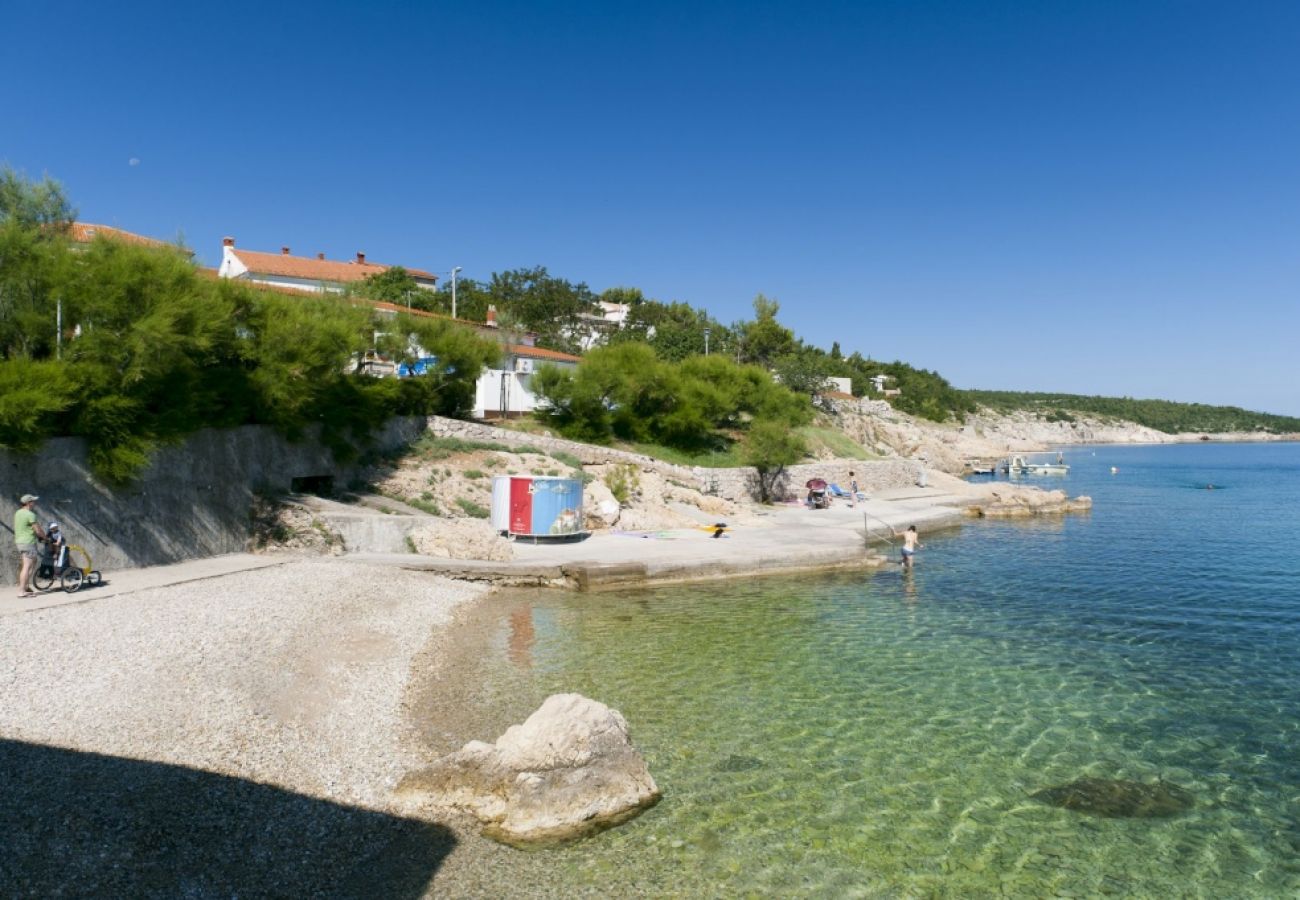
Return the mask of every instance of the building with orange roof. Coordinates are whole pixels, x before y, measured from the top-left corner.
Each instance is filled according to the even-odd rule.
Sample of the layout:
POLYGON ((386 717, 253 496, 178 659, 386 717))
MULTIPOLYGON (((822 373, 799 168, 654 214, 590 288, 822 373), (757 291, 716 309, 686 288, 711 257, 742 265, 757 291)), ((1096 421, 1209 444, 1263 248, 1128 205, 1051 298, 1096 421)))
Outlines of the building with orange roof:
MULTIPOLYGON (((222 259, 217 271, 220 277, 247 280, 255 283, 304 292, 341 292, 349 285, 385 271, 392 266, 367 261, 365 253, 359 251, 354 259, 345 261, 327 260, 322 252, 313 257, 292 256, 289 246, 283 246, 278 254, 237 248, 233 236, 223 238, 222 259)), ((438 276, 420 269, 404 267, 421 289, 436 290, 438 276)))
MULTIPOLYGON (((516 417, 531 413, 539 404, 531 386, 533 375, 542 364, 549 364, 564 368, 575 368, 581 360, 579 356, 535 346, 536 333, 499 329, 495 307, 488 307, 486 322, 475 322, 386 302, 355 298, 354 303, 371 307, 394 318, 401 312, 417 317, 442 319, 473 329, 481 335, 498 341, 503 349, 498 365, 485 368, 477 378, 472 416, 482 419, 516 417)), ((323 288, 318 284, 290 284, 265 277, 223 274, 222 270, 200 269, 208 277, 227 277, 242 278, 259 290, 298 296, 326 291, 338 292, 346 282, 335 281, 323 288)), ((408 377, 422 373, 431 359, 421 347, 411 347, 418 361, 412 366, 374 357, 366 367, 367 371, 380 377, 408 377)), ((241 260, 246 257, 255 264, 257 256, 277 256, 237 251, 241 260)), ((331 266, 353 266, 354 264, 317 260, 331 266)), ((354 269, 349 269, 352 280, 359 280, 354 269)), ((329 270, 320 269, 315 274, 332 274, 329 270)), ((233 251, 233 243, 224 248, 233 251)))

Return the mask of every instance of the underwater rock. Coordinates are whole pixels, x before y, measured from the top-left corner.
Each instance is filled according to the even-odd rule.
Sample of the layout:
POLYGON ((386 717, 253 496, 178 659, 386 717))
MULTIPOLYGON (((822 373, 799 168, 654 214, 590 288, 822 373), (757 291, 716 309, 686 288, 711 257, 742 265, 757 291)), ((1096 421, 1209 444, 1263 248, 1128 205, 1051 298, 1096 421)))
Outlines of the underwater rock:
POLYGON ((1194 794, 1180 786, 1165 782, 1149 784, 1119 779, 1085 777, 1063 785, 1043 789, 1031 795, 1033 799, 1053 806, 1106 817, 1145 818, 1166 818, 1176 816, 1191 809, 1194 804, 1194 794))
POLYGON ((749 771, 761 768, 764 764, 762 760, 733 753, 715 765, 713 771, 721 773, 729 773, 749 771))
POLYGON ((469 811, 484 824, 484 835, 517 847, 569 841, 624 822, 656 803, 661 795, 641 755, 631 744, 626 720, 618 711, 578 694, 551 695, 522 725, 512 726, 493 744, 473 740, 458 751, 436 761, 429 769, 406 777, 398 790, 401 797, 469 811))

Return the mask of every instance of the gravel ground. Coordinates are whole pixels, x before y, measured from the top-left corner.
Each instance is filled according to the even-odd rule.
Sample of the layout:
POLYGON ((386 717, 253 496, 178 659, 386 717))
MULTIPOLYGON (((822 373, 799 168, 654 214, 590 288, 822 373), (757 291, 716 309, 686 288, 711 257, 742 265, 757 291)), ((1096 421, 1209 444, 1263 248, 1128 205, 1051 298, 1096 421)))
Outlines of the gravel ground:
POLYGON ((278 567, 0 619, 0 829, 10 846, 0 856, 0 896, 119 894, 165 896, 366 895, 380 886, 385 896, 418 896, 457 840, 447 828, 389 814, 386 800, 402 774, 428 761, 415 757, 404 705, 411 664, 450 620, 455 607, 485 588, 421 574, 339 560, 304 560, 278 567))

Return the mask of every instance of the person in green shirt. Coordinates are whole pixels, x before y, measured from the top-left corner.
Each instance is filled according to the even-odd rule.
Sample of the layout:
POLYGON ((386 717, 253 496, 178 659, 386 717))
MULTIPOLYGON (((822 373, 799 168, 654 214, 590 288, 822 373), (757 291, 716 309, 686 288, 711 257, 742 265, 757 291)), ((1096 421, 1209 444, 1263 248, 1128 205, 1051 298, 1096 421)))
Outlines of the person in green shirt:
POLYGON ((38 523, 33 504, 40 498, 30 494, 24 494, 20 500, 20 506, 14 517, 14 528, 15 542, 20 558, 19 599, 35 594, 30 585, 31 577, 36 567, 38 555, 38 540, 44 540, 46 536, 44 531, 38 523))

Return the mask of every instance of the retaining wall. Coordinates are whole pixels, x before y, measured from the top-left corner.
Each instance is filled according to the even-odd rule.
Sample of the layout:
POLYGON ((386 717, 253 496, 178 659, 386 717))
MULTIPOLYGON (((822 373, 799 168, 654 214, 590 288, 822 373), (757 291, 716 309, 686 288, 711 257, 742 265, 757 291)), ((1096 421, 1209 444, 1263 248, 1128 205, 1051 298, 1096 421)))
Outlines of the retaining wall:
MULTIPOLYGON (((69 542, 85 547, 97 568, 107 573, 119 568, 154 565, 245 550, 249 535, 251 504, 254 492, 288 492, 295 478, 332 477, 341 488, 361 472, 357 466, 339 464, 328 449, 313 439, 290 443, 269 426, 245 426, 236 429, 200 431, 177 446, 161 448, 133 483, 117 489, 99 482, 88 468, 84 441, 78 438, 52 439, 36 455, 0 450, 0 583, 16 582, 17 556, 13 549, 12 523, 19 496, 29 492, 41 497, 35 508, 42 524, 57 520, 69 542)), ((426 424, 422 418, 395 419, 373 437, 375 450, 391 450, 418 436, 426 424)))

